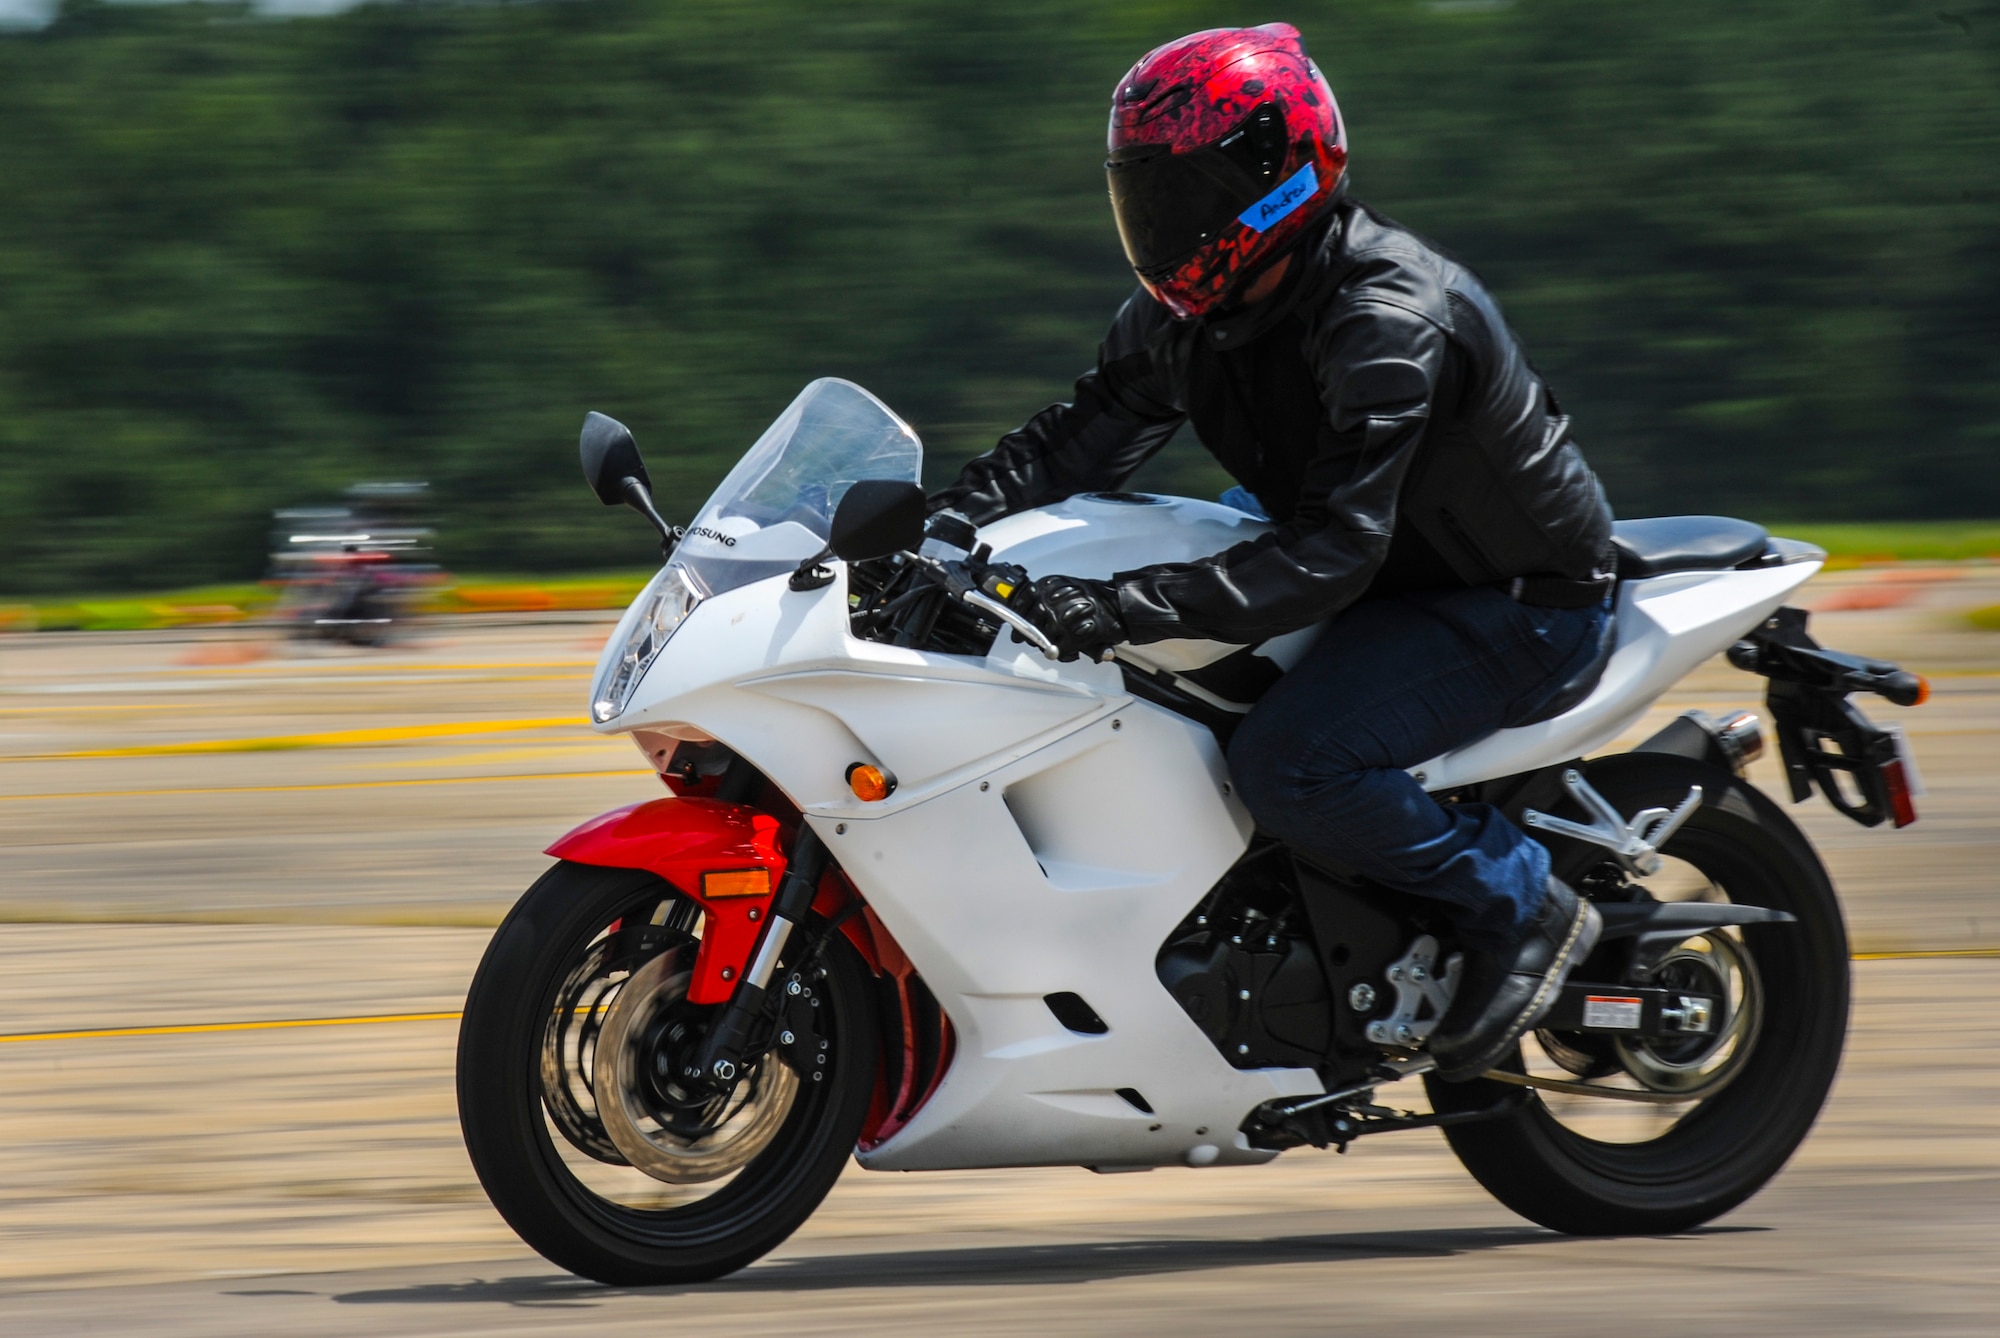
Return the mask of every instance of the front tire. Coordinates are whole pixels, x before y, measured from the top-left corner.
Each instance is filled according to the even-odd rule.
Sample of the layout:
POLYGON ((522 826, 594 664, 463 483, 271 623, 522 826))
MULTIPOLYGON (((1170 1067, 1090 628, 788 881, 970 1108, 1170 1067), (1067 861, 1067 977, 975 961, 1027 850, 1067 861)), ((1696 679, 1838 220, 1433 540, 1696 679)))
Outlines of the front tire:
POLYGON ((877 1028, 867 969, 842 935, 835 934, 814 961, 805 957, 822 924, 810 923, 794 936, 776 980, 801 971, 826 1048, 825 1077, 807 1082, 776 1049, 746 1064, 741 1090, 784 1105, 717 1128, 721 1164, 692 1155, 705 1141, 699 1129, 679 1137, 669 1121, 651 1130, 665 1161, 678 1156, 682 1169, 639 1170, 617 1147, 635 1136, 621 1104, 609 1137, 590 1085, 602 1074, 632 1068, 594 1062, 597 1020, 617 1014, 618 991, 630 985, 669 990, 646 1014, 655 1033, 669 1031, 662 1009, 677 1009, 691 1035, 709 1012, 671 997, 675 973, 660 969, 668 954, 690 955, 697 907, 648 873, 561 862, 524 894, 494 936, 470 988, 459 1038, 457 1081, 461 1128, 476 1172, 493 1205, 526 1243, 560 1267, 609 1285, 642 1286, 707 1281, 745 1266, 785 1240, 823 1200, 851 1154, 868 1111, 877 1067, 877 1028), (728 1156, 730 1128, 750 1127, 757 1141, 728 1156))
MULTIPOLYGON (((1447 1141, 1470 1173, 1504 1205, 1534 1222, 1570 1234, 1663 1234, 1689 1230, 1742 1204, 1780 1170, 1805 1137, 1824 1103, 1842 1054, 1849 1006, 1848 944, 1835 892, 1815 852, 1783 812, 1759 791, 1725 771, 1688 760, 1656 754, 1625 754, 1597 761, 1587 768, 1590 783, 1624 814, 1678 803, 1692 785, 1703 786, 1704 802, 1662 850, 1671 862, 1692 870, 1731 902, 1787 910, 1798 922, 1746 926, 1724 947, 1753 965, 1738 972, 1754 995, 1754 1031, 1733 1043, 1747 1047, 1736 1071, 1653 1136, 1618 1142, 1577 1131, 1551 1108, 1566 1103, 1612 1107, 1607 1098, 1528 1095, 1518 1110, 1500 1119, 1445 1127, 1447 1141)), ((1608 1076, 1631 1061, 1597 1036, 1543 1037, 1565 1080, 1608 1076)), ((1440 1112, 1483 1110, 1521 1090, 1491 1080, 1450 1084, 1427 1077, 1432 1106, 1440 1112)), ((1603 866, 1602 851, 1561 840, 1555 853, 1556 873, 1575 883, 1603 866)), ((1603 947, 1577 978, 1597 981, 1606 964, 1603 947)), ((1615 1078, 1659 1091, 1667 1088, 1656 1068, 1642 1079, 1615 1078)), ((1519 1054, 1502 1068, 1525 1071, 1519 1054)))

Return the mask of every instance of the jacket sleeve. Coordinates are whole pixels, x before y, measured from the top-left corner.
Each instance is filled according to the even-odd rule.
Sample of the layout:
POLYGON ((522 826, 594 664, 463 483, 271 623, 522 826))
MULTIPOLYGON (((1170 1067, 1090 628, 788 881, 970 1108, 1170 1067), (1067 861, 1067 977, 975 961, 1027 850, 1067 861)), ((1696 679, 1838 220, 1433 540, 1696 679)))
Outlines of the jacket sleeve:
POLYGON ((1425 435, 1449 355, 1449 344, 1437 325, 1401 305, 1364 299, 1346 303, 1309 337, 1308 353, 1326 413, 1294 516, 1272 532, 1199 561, 1158 565, 1115 575, 1120 611, 1135 643, 1194 637, 1250 644, 1313 624, 1341 610, 1365 592, 1388 552, 1402 488, 1425 435))
POLYGON ((1185 418, 1182 394, 1173 371, 1164 308, 1141 289, 1124 304, 1099 350, 1098 364, 1077 380, 1073 401, 1052 405, 1003 438, 992 451, 969 462, 953 483, 931 496, 930 510, 952 507, 979 524, 1087 491, 1117 488, 1173 435, 1185 418))

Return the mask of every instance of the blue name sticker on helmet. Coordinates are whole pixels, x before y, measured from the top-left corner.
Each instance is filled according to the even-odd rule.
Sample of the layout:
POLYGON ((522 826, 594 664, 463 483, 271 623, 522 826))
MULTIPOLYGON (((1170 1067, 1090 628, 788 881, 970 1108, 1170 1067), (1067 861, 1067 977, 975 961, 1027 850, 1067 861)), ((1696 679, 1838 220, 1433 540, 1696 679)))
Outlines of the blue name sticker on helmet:
POLYGON ((1292 213, 1318 191, 1317 175, 1312 164, 1308 163, 1238 217, 1240 222, 1261 234, 1292 213))

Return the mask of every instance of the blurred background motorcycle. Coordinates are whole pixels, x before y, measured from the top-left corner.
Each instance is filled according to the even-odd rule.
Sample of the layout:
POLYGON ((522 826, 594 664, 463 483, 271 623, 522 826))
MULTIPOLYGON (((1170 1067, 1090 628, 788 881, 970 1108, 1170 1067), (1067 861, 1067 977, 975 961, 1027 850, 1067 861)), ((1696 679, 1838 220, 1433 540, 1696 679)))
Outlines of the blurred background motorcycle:
POLYGON ((360 646, 388 645, 422 596, 447 580, 433 557, 433 530, 424 523, 429 484, 421 482, 358 483, 345 490, 343 506, 287 509, 275 512, 269 580, 281 589, 271 620, 294 639, 331 641, 360 646))

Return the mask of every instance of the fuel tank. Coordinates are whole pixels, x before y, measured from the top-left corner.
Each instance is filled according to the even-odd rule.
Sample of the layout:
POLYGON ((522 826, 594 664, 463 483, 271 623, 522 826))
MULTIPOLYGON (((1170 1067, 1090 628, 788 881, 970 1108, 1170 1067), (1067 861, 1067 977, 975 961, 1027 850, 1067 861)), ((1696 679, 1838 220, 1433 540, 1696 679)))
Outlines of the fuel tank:
MULTIPOLYGON (((1007 516, 980 529, 980 538, 993 546, 995 558, 1021 565, 1036 577, 1059 574, 1102 579, 1119 572, 1158 563, 1195 561, 1267 533, 1272 525, 1229 506, 1192 499, 1129 492, 1083 493, 1056 504, 1007 516)), ((1200 668, 1244 649, 1241 645, 1202 640, 1175 640, 1122 649, 1121 654, 1156 668, 1179 672, 1200 668)), ((1311 628, 1265 643, 1255 651, 1282 669, 1291 667, 1321 629, 1311 628)))
POLYGON ((1258 537, 1272 528, 1269 523, 1227 506, 1198 500, 1139 493, 1084 493, 1052 505, 1014 514, 983 527, 979 538, 993 545, 996 557, 1022 565, 1037 577, 1059 573, 1105 579, 1118 571, 1158 563, 1196 560, 1258 537))

